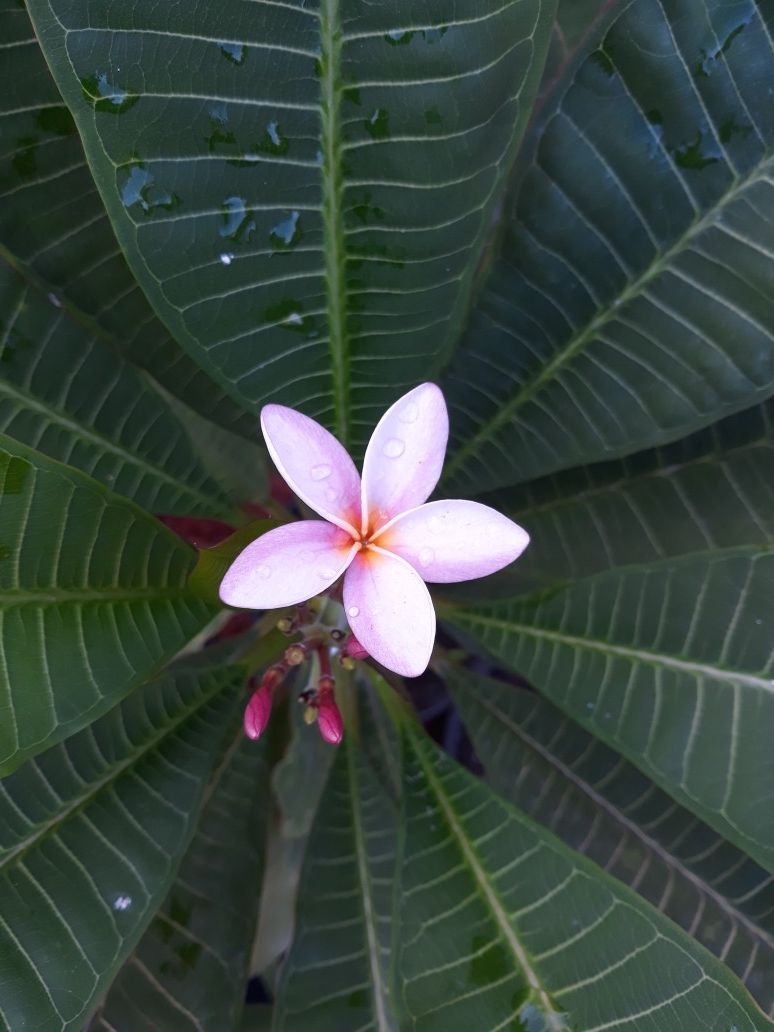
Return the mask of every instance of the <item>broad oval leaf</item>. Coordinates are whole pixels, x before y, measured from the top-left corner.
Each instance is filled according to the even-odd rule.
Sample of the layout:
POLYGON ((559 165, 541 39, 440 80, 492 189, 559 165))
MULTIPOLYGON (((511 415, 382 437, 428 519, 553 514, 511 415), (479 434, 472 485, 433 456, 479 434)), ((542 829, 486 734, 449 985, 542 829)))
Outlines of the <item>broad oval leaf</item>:
POLYGON ((774 53, 762 6, 750 0, 729 5, 722 0, 635 0, 613 24, 600 47, 584 63, 542 136, 534 165, 523 179, 499 259, 444 384, 453 412, 453 454, 445 473, 449 489, 465 493, 516 483, 564 467, 626 453, 684 435, 774 393, 774 281, 771 174, 774 116, 767 90, 774 53))
POLYGON ((657 788, 634 767, 533 692, 457 669, 447 668, 446 681, 485 769, 487 781, 503 796, 646 899, 727 964, 738 975, 766 1012, 774 1017, 774 883, 767 872, 657 788))
POLYGON ((266 742, 257 744, 244 737, 242 727, 207 787, 206 802, 195 835, 168 896, 134 951, 121 969, 90 1028, 95 1032, 125 1028, 135 1032, 190 1028, 202 1032, 227 1032, 239 1028, 258 907, 268 807, 268 771, 266 742))
POLYGON ((4 975, 0 1017, 9 1030, 31 1026, 43 1032, 83 1029, 91 1010, 163 901, 194 830, 212 768, 222 751, 224 731, 233 728, 242 674, 231 667, 213 671, 194 664, 181 666, 138 691, 91 726, 33 760, 0 783, 0 936, 4 975))
POLYGON ((39 46, 24 4, 8 0, 0 6, 0 35, 3 57, 0 69, 0 257, 38 277, 52 298, 94 319, 125 358, 149 372, 171 392, 208 417, 248 436, 257 434, 257 420, 246 413, 184 353, 156 317, 127 266, 88 167, 74 121, 54 83, 39 46))
POLYGON ((87 154, 122 246, 152 303, 188 351, 233 394, 255 410, 266 399, 284 401, 328 422, 343 442, 356 448, 398 386, 415 383, 446 358, 468 304, 471 280, 504 174, 508 169, 538 82, 555 5, 545 0, 504 0, 483 10, 477 0, 432 0, 419 12, 400 5, 328 0, 247 5, 237 1, 179 9, 142 1, 96 7, 85 0, 33 0, 30 7, 46 56, 85 141, 87 154))
POLYGON ((774 435, 769 402, 690 439, 619 462, 565 473, 511 494, 533 539, 524 559, 519 596, 463 607, 449 617, 512 669, 517 670, 573 718, 630 759, 676 799, 770 869, 774 861, 774 830, 767 816, 774 764, 766 730, 774 719, 774 665, 770 629, 774 600, 774 435))
POLYGON ((447 758, 417 730, 406 734, 404 770, 404 849, 400 871, 400 943, 396 973, 407 1012, 401 1028, 433 1032, 491 1032, 506 1028, 555 1032, 576 1029, 586 1032, 673 1032, 680 1028, 696 1032, 761 1032, 767 1023, 742 986, 721 963, 645 902, 499 798, 486 786, 447 758))
POLYGON ((231 508, 219 485, 208 474, 196 456, 186 431, 147 377, 119 356, 95 325, 88 329, 76 322, 58 299, 50 300, 22 276, 0 264, 0 308, 7 313, 0 348, 0 431, 49 456, 78 468, 144 508, 158 512, 191 515, 227 515, 231 508))
POLYGON ((0 770, 9 771, 28 755, 37 753, 98 717, 149 676, 206 624, 216 610, 186 592, 186 581, 194 562, 194 551, 146 513, 79 472, 36 453, 8 438, 0 438, 0 526, 2 530, 0 561, 0 644, 4 658, 0 673, 0 770))

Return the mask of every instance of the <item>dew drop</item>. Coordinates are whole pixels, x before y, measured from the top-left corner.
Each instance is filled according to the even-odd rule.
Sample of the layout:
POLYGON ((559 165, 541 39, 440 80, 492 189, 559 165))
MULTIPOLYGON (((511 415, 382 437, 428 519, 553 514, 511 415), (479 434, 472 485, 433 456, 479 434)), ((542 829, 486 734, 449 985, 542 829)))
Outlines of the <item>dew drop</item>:
POLYGON ((128 895, 118 895, 113 903, 113 909, 117 911, 125 911, 132 905, 132 897, 128 895))
POLYGON ((242 44, 230 42, 223 42, 219 44, 223 56, 231 63, 238 65, 243 64, 247 51, 247 47, 242 44))
POLYGON ((337 491, 331 487, 328 487, 325 492, 325 497, 327 501, 332 502, 336 501, 339 496, 337 491))
POLYGON ((226 266, 230 265, 234 257, 234 253, 220 253, 219 259, 222 264, 226 266))
POLYGON ((421 566, 428 566, 435 559, 435 553, 433 549, 429 547, 423 547, 418 554, 418 560, 421 566))
POLYGON ((327 580, 331 580, 335 577, 336 573, 335 569, 329 566, 322 566, 318 571, 320 578, 327 580))
POLYGON ((418 408, 415 403, 411 402, 404 407, 399 414, 399 418, 402 423, 409 424, 416 422, 418 415, 418 408))
POLYGON ((304 321, 301 313, 295 311, 290 313, 289 313, 285 320, 285 323, 292 326, 302 326, 304 321))
POLYGON ((434 516, 429 519, 428 524, 428 528, 432 534, 439 534, 442 529, 442 523, 439 518, 434 516))
POLYGON ((52 292, 47 295, 48 300, 55 308, 61 308, 62 304, 61 300, 57 296, 57 295, 52 292))
POLYGON ((300 211, 292 211, 289 216, 278 223, 273 227, 270 233, 270 240, 275 249, 293 248, 301 239, 302 233, 299 222, 300 218, 300 211))
POLYGON ((329 477, 332 471, 330 465, 324 464, 319 464, 312 467, 310 471, 310 475, 314 481, 322 481, 329 477))
POLYGON ((264 564, 258 567, 258 574, 261 579, 268 579, 271 575, 271 566, 264 564))
POLYGON ((360 613, 360 609, 356 606, 350 606, 347 611, 347 615, 351 618, 356 618, 360 613))
POLYGON ((386 457, 395 459, 401 456, 405 450, 405 442, 398 438, 392 438, 387 441, 383 447, 383 453, 386 457))

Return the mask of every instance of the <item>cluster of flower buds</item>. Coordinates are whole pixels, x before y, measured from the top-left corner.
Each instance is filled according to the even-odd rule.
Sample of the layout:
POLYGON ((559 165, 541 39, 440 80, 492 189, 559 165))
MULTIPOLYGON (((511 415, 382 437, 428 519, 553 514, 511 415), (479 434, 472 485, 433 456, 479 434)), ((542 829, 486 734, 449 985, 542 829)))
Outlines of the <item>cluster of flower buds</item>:
MULTIPOLYGON (((335 681, 331 671, 331 655, 336 653, 345 669, 353 669, 355 660, 367 658, 368 653, 352 635, 335 628, 321 635, 317 624, 317 634, 310 626, 311 633, 307 639, 289 645, 285 650, 281 660, 269 667, 261 676, 252 678, 249 684, 252 693, 244 714, 244 732, 252 739, 258 739, 267 726, 276 692, 291 668, 300 666, 313 656, 317 658, 320 674, 318 683, 300 692, 299 701, 305 706, 304 718, 308 724, 316 722, 322 739, 331 744, 339 744, 343 737, 343 720, 335 699, 335 681)), ((314 622, 315 617, 309 606, 300 607, 295 617, 281 618, 277 628, 285 634, 293 634, 314 622)))

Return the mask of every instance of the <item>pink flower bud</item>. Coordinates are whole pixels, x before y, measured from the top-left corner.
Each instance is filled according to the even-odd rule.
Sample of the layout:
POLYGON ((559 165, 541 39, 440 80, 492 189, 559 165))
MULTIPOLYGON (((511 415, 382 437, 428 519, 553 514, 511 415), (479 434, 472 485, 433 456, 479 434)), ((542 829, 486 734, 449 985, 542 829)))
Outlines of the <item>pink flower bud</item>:
POLYGON ((342 651, 343 655, 357 660, 369 658, 369 654, 366 650, 354 635, 350 635, 344 645, 342 651))
POLYGON ((342 717, 340 712, 332 696, 324 696, 320 702, 318 716, 318 725, 320 733, 324 741, 333 745, 338 745, 342 740, 344 731, 342 717))
POLYGON ((272 706, 272 690, 268 685, 262 684, 254 693, 248 703, 244 713, 243 723, 245 734, 252 740, 258 739, 265 729, 270 717, 272 706))

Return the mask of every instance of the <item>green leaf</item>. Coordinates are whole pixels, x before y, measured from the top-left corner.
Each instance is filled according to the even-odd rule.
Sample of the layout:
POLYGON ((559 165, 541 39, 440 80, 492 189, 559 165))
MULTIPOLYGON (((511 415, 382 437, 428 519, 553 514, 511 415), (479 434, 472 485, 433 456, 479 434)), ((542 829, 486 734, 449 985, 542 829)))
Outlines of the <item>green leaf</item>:
POLYGON ((449 492, 466 493, 508 485, 572 465, 622 454, 674 439, 766 397, 774 392, 774 301, 774 230, 769 218, 774 120, 766 88, 774 55, 761 8, 752 0, 687 0, 674 8, 653 0, 636 0, 617 18, 601 45, 583 64, 540 140, 535 163, 525 176, 506 231, 502 253, 443 386, 453 411, 452 456, 445 473, 449 492))
POLYGON ((767 787, 774 777, 774 763, 766 732, 774 718, 774 655, 771 650, 770 617, 774 601, 774 407, 771 403, 737 416, 689 440, 615 463, 565 473, 513 494, 514 501, 533 506, 516 515, 533 537, 522 562, 524 594, 497 602, 475 604, 449 613, 450 620, 512 669, 516 670, 574 719, 631 760, 677 800, 770 869, 774 861, 774 829, 768 817, 767 787))
MULTIPOLYGON (((294 943, 281 971, 272 1029, 276 1032, 351 1032, 365 1027, 387 1032, 398 1029, 389 986, 392 898, 396 843, 396 803, 350 724, 336 756, 312 828, 300 883, 294 943)), ((374 721, 364 706, 360 709, 364 744, 375 734, 374 721)))
POLYGON ((262 439, 246 440, 206 419, 168 393, 164 393, 175 415, 186 429, 199 459, 209 473, 220 485, 223 491, 238 505, 267 501, 269 494, 269 458, 262 439))
MULTIPOLYGON (((270 983, 273 978, 277 962, 286 955, 292 943, 299 881, 309 836, 336 751, 323 741, 316 728, 308 726, 304 719, 304 710, 296 701, 297 694, 306 688, 313 678, 303 666, 288 685, 285 705, 272 715, 272 727, 276 734, 277 722, 281 720, 286 744, 282 757, 272 768, 271 782, 274 807, 267 848, 266 869, 260 907, 260 920, 253 951, 252 969, 270 983)), ((274 652, 278 655, 282 650, 281 644, 274 652)))
POLYGON ((538 82, 556 4, 539 0, 503 0, 483 12, 477 0, 432 0, 418 13, 393 5, 360 4, 351 10, 337 0, 264 4, 260 16, 237 0, 177 10, 146 1, 96 10, 85 0, 32 0, 30 8, 50 66, 85 141, 87 156, 123 249, 143 287, 178 340, 225 388, 254 410, 267 399, 284 401, 328 422, 343 442, 357 449, 396 388, 424 379, 448 357, 468 305, 472 276, 538 82))
POLYGON ((259 744, 246 739, 240 726, 238 736, 207 790, 208 799, 194 838, 183 861, 175 884, 137 947, 113 983, 93 1025, 94 1029, 130 1028, 134 1031, 190 1028, 205 1032, 229 1032, 240 1027, 263 865, 268 799, 268 770, 266 742, 259 744))
POLYGON ((4 985, 0 1007, 2 1026, 12 1030, 32 1025, 41 1032, 82 1029, 93 1007, 163 901, 194 830, 212 768, 222 753, 224 732, 233 730, 242 675, 233 668, 211 671, 202 662, 181 665, 163 677, 146 685, 89 727, 43 754, 0 783, 0 947, 3 957, 4 985))
POLYGON ((507 1028, 553 1032, 571 1028, 591 1032, 675 1032, 678 1028, 699 1032, 762 1032, 765 1020, 741 986, 720 963, 653 908, 501 800, 489 788, 449 760, 416 729, 406 734, 404 769, 404 850, 400 871, 400 945, 396 973, 408 1016, 401 1029, 486 1032, 507 1028))
POLYGON ((220 515, 231 511, 226 496, 197 459, 186 432, 146 376, 119 356, 100 333, 81 327, 59 303, 54 304, 9 267, 0 265, 0 309, 7 314, 0 344, 0 430, 55 459, 78 468, 147 509, 165 513, 220 515))
POLYGON ((774 944, 770 916, 774 909, 774 886, 768 873, 654 786, 644 775, 536 694, 452 667, 446 669, 446 682, 485 767, 487 781, 506 799, 557 834, 566 845, 578 850, 632 888, 725 962, 743 981, 765 1011, 774 1015, 774 944))
POLYGON ((193 551, 150 516, 77 471, 49 459, 8 438, 0 438, 0 644, 4 658, 0 674, 0 702, 4 716, 0 726, 0 770, 9 771, 26 756, 39 752, 95 719, 150 675, 202 628, 216 610, 186 593, 185 583, 194 561, 193 551))
POLYGON ((256 520, 241 527, 218 545, 200 550, 195 566, 188 580, 188 588, 191 593, 213 604, 218 604, 220 584, 226 572, 236 557, 252 542, 276 526, 275 520, 256 520))
POLYGON ((43 57, 24 5, 13 0, 0 2, 0 37, 5 41, 0 75, 0 257, 42 284, 63 305, 95 319, 121 353, 203 414, 250 437, 258 432, 257 420, 247 414, 180 349, 154 314, 126 264, 87 165, 74 120, 59 94, 43 57))

